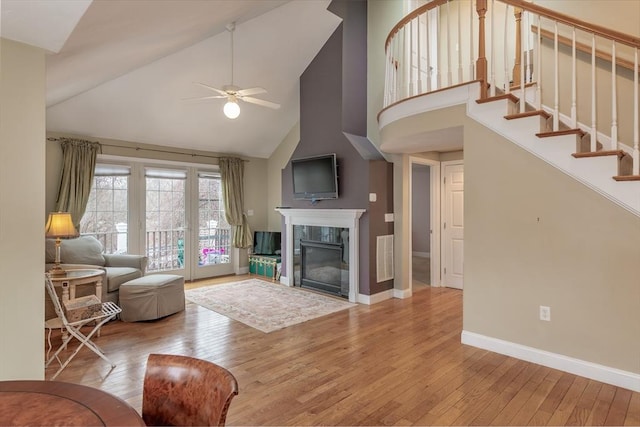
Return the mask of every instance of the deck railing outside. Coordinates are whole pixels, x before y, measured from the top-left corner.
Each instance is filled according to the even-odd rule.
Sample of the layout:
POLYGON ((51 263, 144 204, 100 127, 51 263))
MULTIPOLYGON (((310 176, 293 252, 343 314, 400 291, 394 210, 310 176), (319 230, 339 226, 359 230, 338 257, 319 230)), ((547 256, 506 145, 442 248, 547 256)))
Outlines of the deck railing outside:
MULTIPOLYGON (((146 232, 146 254, 148 258, 147 272, 154 272, 184 268, 185 256, 185 230, 157 230, 146 232)), ((229 262, 229 253, 231 242, 231 229, 216 228, 200 232, 198 239, 198 265, 202 266, 229 262)), ((127 253, 127 232, 106 232, 104 233, 88 233, 94 236, 102 243, 105 253, 127 253)))
MULTIPOLYGON (((392 29, 385 43, 386 61, 384 103, 385 108, 407 99, 475 80, 481 81, 479 99, 514 91, 532 108, 545 110, 553 116, 553 130, 559 130, 562 122, 589 135, 589 151, 622 150, 633 158, 632 175, 640 175, 640 113, 638 97, 640 86, 638 81, 640 38, 579 20, 522 0, 434 0, 406 16, 392 29)), ((528 106, 520 102, 520 113, 528 106)))

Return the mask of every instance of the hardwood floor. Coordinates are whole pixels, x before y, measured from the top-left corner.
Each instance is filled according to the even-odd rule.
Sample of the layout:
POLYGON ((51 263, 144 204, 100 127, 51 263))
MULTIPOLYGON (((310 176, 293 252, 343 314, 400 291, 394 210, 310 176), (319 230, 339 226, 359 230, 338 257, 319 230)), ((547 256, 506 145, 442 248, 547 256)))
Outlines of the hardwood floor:
MULTIPOLYGON (((640 425, 640 394, 461 344, 462 312, 462 291, 443 288, 428 288, 405 300, 393 299, 370 306, 363 305, 267 334, 189 302, 184 312, 153 322, 126 323, 115 321, 105 326, 96 341, 118 366, 110 372, 108 364, 84 348, 57 379, 100 388, 123 398, 140 411, 143 377, 148 353, 165 353, 190 355, 215 362, 229 369, 237 377, 240 391, 231 404, 226 425, 640 425)), ((242 280, 247 276, 235 276, 214 281, 242 280)), ((197 287, 210 282, 187 283, 188 288, 197 287)), ((48 378, 57 369, 53 365, 46 372, 48 378)))

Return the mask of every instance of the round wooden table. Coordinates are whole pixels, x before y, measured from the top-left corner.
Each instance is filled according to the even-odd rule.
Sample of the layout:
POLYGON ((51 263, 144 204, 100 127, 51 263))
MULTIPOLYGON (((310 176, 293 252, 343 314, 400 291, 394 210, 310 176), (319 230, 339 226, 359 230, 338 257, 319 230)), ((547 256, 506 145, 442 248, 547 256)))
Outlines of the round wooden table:
POLYGON ((144 422, 136 410, 123 400, 101 390, 77 384, 54 381, 20 380, 22 381, 0 381, 0 426, 22 426, 27 425, 50 426, 54 425, 77 426, 145 426, 144 422))

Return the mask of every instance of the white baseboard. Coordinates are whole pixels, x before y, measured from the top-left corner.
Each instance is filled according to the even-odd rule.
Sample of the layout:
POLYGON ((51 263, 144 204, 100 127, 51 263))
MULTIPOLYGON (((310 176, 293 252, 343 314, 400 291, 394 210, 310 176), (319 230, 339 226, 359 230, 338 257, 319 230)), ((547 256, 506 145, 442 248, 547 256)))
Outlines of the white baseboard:
POLYGON ((280 283, 287 286, 290 286, 289 282, 289 278, 286 276, 281 275, 280 279, 280 283))
POLYGON ((431 255, 430 252, 424 252, 414 251, 413 250, 412 255, 416 257, 426 258, 430 258, 431 255))
POLYGON ((236 274, 241 275, 245 274, 249 274, 249 268, 248 266, 246 267, 239 267, 236 274))
POLYGON ((364 304, 370 305, 374 304, 393 298, 393 290, 387 290, 382 292, 371 295, 358 294, 358 302, 364 304))
POLYGON ((519 359, 556 369, 634 391, 640 392, 640 374, 621 370, 574 358, 490 337, 462 330, 461 339, 462 343, 519 359))
POLYGON ((393 297, 396 298, 400 299, 404 299, 412 297, 412 290, 410 289, 395 289, 394 287, 393 292, 393 297))

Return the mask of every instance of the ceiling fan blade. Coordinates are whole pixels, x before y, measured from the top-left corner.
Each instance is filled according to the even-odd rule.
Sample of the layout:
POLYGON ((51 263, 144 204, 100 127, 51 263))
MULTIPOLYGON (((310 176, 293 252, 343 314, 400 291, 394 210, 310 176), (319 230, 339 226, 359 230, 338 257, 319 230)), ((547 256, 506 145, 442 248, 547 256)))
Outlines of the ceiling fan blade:
POLYGON ((228 96, 226 95, 213 95, 211 96, 200 97, 188 98, 183 98, 182 101, 189 101, 206 100, 211 99, 228 98, 228 96))
POLYGON ((275 103, 268 101, 267 101, 260 99, 248 97, 243 97, 239 99, 241 99, 244 101, 258 105, 274 109, 278 109, 280 108, 280 104, 275 103))
POLYGON ((266 89, 259 87, 255 87, 253 88, 243 89, 236 92, 238 96, 247 96, 259 94, 267 93, 266 89))
POLYGON ((198 82, 193 82, 196 84, 206 88, 213 91, 217 92, 222 95, 228 95, 226 94, 228 93, 223 90, 198 82))

